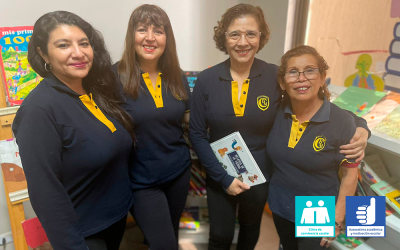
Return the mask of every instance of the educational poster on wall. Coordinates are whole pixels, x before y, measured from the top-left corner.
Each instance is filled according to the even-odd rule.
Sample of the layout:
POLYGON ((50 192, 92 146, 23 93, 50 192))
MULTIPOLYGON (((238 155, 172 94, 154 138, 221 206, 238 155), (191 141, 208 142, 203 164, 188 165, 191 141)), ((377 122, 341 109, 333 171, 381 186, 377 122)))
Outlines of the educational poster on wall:
POLYGON ((377 103, 382 97, 386 95, 386 93, 363 88, 356 87, 354 86, 350 86, 338 97, 332 102, 341 108, 348 110, 354 113, 358 116, 362 116, 368 113, 371 107, 377 103))
POLYGON ((0 27, 0 47, 1 51, 0 56, 0 65, 2 73, 6 97, 6 101, 8 106, 20 105, 33 88, 37 86, 41 79, 37 73, 33 71, 28 62, 27 56, 28 48, 28 44, 33 31, 33 26, 22 26, 18 27, 0 27))

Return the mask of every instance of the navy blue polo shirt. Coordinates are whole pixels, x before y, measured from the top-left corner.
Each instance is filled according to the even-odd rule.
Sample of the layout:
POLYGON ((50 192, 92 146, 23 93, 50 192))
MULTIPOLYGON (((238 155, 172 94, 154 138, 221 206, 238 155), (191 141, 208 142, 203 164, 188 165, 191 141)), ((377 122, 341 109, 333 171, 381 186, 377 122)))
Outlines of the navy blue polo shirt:
MULTIPOLYGON (((132 151, 130 167, 130 176, 133 189, 139 189, 162 184, 175 178, 191 165, 191 160, 188 146, 183 136, 182 121, 184 114, 190 110, 190 103, 189 99, 184 101, 174 96, 166 87, 162 77, 162 72, 158 76, 155 90, 153 87, 149 75, 142 71, 142 76, 140 81, 141 87, 137 98, 135 99, 126 96, 126 102, 125 109, 133 117, 136 140, 135 145, 132 151)), ((182 83, 185 87, 189 98, 190 92, 186 77, 182 73, 182 83)), ((113 67, 114 73, 117 73, 118 62, 113 67)))
POLYGON ((91 94, 85 95, 77 94, 53 76, 45 78, 25 99, 17 113, 13 125, 13 131, 16 137, 28 185, 30 200, 35 211, 45 230, 54 249, 76 249, 87 250, 84 237, 94 234, 107 228, 124 217, 127 213, 132 203, 132 195, 128 172, 128 161, 133 142, 129 134, 117 120, 107 114, 102 112, 96 104, 91 94))
POLYGON ((344 155, 340 153, 340 146, 349 143, 355 132, 356 126, 354 118, 347 112, 326 100, 314 116, 308 121, 299 123, 292 111, 290 103, 282 104, 279 108, 274 124, 267 142, 267 152, 273 163, 274 171, 270 182, 268 203, 272 212, 288 220, 294 222, 295 218, 295 196, 335 196, 337 200, 339 189, 339 181, 338 174, 339 168, 342 163, 346 159, 344 155))
POLYGON ((219 162, 210 146, 211 143, 228 135, 236 131, 239 131, 254 158, 267 180, 269 179, 269 167, 266 151, 266 147, 265 142, 272 127, 276 114, 281 95, 281 91, 277 82, 277 66, 257 59, 255 58, 248 77, 244 82, 239 100, 238 97, 238 83, 234 81, 230 73, 230 59, 200 73, 195 86, 192 97, 189 134, 192 145, 200 161, 205 167, 207 171, 207 176, 217 182, 221 183, 224 188, 229 187, 232 182, 234 177, 228 175, 219 162), (207 130, 209 128, 210 137, 208 141, 207 130))

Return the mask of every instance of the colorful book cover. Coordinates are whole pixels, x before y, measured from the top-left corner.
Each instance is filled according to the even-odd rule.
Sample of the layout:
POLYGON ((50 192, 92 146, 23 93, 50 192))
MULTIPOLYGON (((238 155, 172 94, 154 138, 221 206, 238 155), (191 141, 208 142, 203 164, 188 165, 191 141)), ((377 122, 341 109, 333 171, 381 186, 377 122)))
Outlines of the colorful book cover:
POLYGON ((372 131, 378 132, 384 134, 385 134, 393 138, 400 140, 400 106, 397 106, 394 110, 372 129, 372 131))
POLYGON ((18 27, 6 27, 0 28, 0 47, 1 51, 0 56, 0 66, 2 71, 4 87, 5 87, 6 99, 7 104, 12 106, 16 105, 20 105, 33 88, 37 86, 41 79, 37 73, 33 71, 28 62, 27 56, 28 48, 28 44, 33 31, 33 26, 22 26, 18 27))
POLYGON ((190 94, 192 94, 197 80, 198 74, 201 72, 199 71, 184 71, 184 73, 187 79, 189 86, 190 90, 190 94))
POLYGON ((180 219, 179 228, 184 229, 195 229, 199 228, 200 224, 199 215, 199 208, 197 207, 186 207, 188 208, 184 208, 180 219))
POLYGON ((22 225, 27 243, 29 250, 51 250, 53 249, 41 224, 37 217, 31 219, 29 219, 22 222, 22 225))
POLYGON ((235 132, 221 139, 210 144, 210 145, 214 152, 221 165, 225 170, 230 175, 236 178, 250 186, 252 186, 264 183, 266 181, 263 175, 241 136, 239 132, 235 132))
POLYGON ((350 86, 338 97, 332 102, 339 107, 350 111, 361 117, 367 113, 373 105, 375 105, 380 99, 386 95, 386 93, 363 88, 359 88, 354 86, 350 86))
POLYGON ((369 129, 372 129, 380 122, 397 107, 400 103, 400 94, 395 92, 388 92, 380 101, 373 106, 367 114, 363 115, 363 118, 367 121, 369 129))
POLYGON ((340 231, 340 235, 336 237, 336 241, 342 245, 350 249, 353 249, 361 245, 364 241, 362 238, 356 237, 348 237, 347 238, 345 229, 346 227, 344 223, 342 226, 342 228, 340 231))
POLYGON ((399 200, 400 202, 400 191, 394 187, 398 184, 390 184, 388 183, 392 183, 392 179, 387 181, 381 181, 375 184, 371 185, 371 187, 378 195, 382 196, 386 196, 386 203, 392 207, 396 212, 400 214, 400 205, 399 200))

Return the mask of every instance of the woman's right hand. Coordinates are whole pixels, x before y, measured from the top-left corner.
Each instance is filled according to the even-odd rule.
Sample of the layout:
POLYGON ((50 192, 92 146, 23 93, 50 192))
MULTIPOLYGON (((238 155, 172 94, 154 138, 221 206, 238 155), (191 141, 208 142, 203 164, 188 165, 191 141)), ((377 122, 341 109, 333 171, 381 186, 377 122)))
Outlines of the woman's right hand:
POLYGON ((245 191, 250 189, 250 186, 246 184, 235 178, 232 183, 226 190, 229 195, 235 196, 239 194, 244 192, 245 191))

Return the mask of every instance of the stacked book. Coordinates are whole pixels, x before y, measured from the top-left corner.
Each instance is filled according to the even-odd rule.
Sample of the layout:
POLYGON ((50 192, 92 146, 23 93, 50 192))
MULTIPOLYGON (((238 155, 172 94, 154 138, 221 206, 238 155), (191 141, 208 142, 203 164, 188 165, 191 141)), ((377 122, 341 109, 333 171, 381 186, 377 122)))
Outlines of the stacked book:
POLYGON ((359 181, 357 190, 359 195, 372 196, 376 194, 380 196, 385 196, 387 205, 386 214, 389 215, 395 211, 400 215, 400 181, 396 178, 391 176, 387 170, 382 160, 379 155, 371 155, 364 158, 364 161, 360 170, 361 174, 359 175, 360 179, 359 181))

